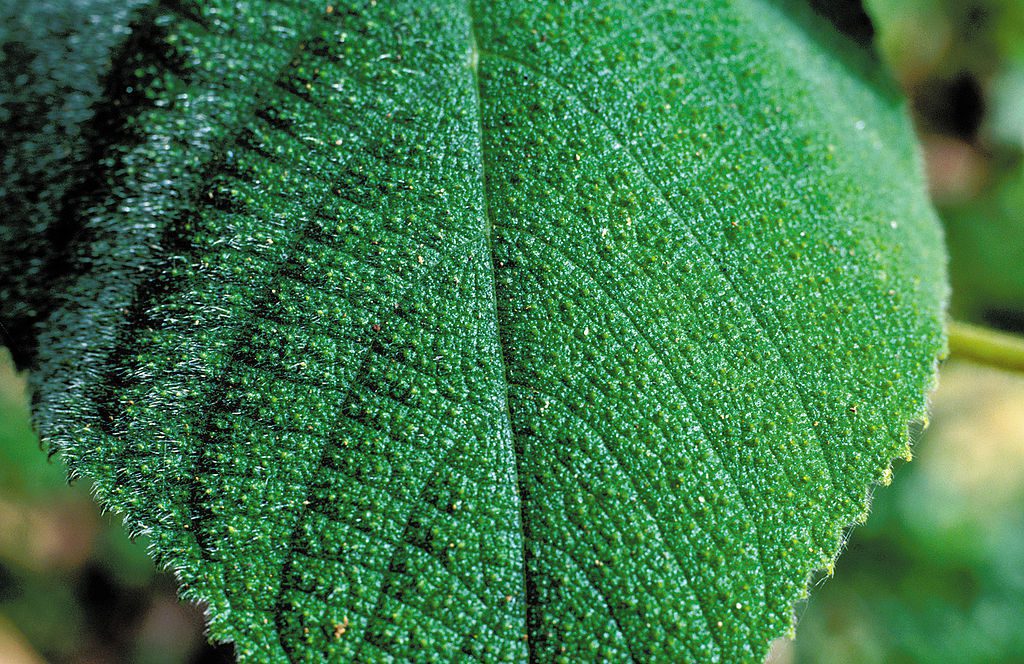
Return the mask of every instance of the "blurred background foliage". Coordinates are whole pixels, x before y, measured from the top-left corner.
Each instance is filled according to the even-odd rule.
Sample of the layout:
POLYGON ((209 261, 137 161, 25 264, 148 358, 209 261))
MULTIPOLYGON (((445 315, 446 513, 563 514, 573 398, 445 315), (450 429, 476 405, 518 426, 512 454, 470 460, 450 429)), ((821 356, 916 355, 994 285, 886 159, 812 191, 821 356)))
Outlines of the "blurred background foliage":
MULTIPOLYGON (((871 518, 852 535, 831 579, 821 579, 801 610, 797 639, 778 641, 771 657, 776 662, 1024 662, 1024 378, 952 360, 944 365, 929 429, 916 435, 915 461, 898 468, 893 486, 876 488, 871 518)), ((948 231, 953 287, 952 312, 956 317, 1024 334, 1024 3, 1020 0, 873 0, 866 4, 876 23, 878 50, 909 97, 925 153, 933 197, 948 231)), ((152 568, 142 541, 130 542, 115 518, 99 514, 83 481, 68 489, 60 463, 47 463, 29 424, 24 377, 15 373, 6 355, 0 355, 0 662, 151 663, 230 661, 231 648, 204 645, 201 609, 176 602, 173 578, 152 568)), ((100 49, 78 25, 41 26, 24 3, 0 0, 5 25, 0 25, 0 120, 11 132, 10 115, 54 55, 31 49, 36 33, 70 35, 69 48, 100 49)), ((77 60, 86 70, 75 73, 76 96, 62 99, 88 116, 88 95, 99 89, 89 66, 101 67, 105 52, 77 60)), ((66 137, 58 143, 76 150, 80 138, 45 115, 56 99, 36 96, 40 122, 66 137)), ((67 157, 59 152, 43 156, 58 164, 67 157)), ((62 82, 50 94, 61 95, 62 82)))
POLYGON ((145 541, 130 541, 117 518, 100 514, 84 481, 68 487, 62 465, 56 459, 48 463, 29 422, 24 376, 16 375, 6 352, 0 348, 0 664, 33 664, 41 662, 88 664, 113 663, 165 664, 231 661, 229 648, 214 649, 205 642, 201 609, 176 600, 174 579, 168 574, 158 573, 145 551, 145 541))

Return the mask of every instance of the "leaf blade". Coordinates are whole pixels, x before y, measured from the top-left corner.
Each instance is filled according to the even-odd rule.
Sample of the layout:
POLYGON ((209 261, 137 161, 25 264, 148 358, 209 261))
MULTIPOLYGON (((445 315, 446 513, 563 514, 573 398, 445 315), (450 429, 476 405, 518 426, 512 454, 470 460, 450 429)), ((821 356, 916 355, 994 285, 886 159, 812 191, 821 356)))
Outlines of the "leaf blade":
MULTIPOLYGON (((96 474, 100 499, 125 509, 133 527, 154 537, 156 553, 182 577, 188 596, 212 603, 211 633, 235 642, 240 657, 443 658, 759 659, 770 637, 787 631, 809 573, 831 562, 847 524, 863 510, 867 488, 906 447, 905 423, 919 414, 941 342, 942 262, 935 222, 918 189, 857 172, 862 161, 913 170, 905 119, 869 85, 832 64, 782 12, 766 4, 585 3, 569 5, 405 2, 311 11, 281 4, 288 19, 313 25, 282 65, 252 89, 225 151, 192 175, 191 214, 170 226, 163 241, 174 249, 147 268, 166 279, 137 298, 132 319, 106 365, 89 424, 76 429, 64 419, 68 396, 50 384, 43 417, 72 467, 96 474), (871 111, 863 118, 806 108, 821 93, 871 111)), ((71 386, 63 356, 93 333, 81 332, 54 345, 48 371, 71 386)), ((256 18, 265 3, 228 3, 256 18)))

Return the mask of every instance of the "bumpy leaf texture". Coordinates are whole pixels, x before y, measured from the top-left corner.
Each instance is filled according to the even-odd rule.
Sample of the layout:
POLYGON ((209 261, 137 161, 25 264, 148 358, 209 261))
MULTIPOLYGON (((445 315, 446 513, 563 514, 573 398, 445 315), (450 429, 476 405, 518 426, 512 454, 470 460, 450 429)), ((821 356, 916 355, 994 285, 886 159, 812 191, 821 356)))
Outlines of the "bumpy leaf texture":
POLYGON ((792 7, 763 0, 606 0, 555 2, 213 0, 159 4, 140 13, 131 43, 120 50, 94 166, 64 205, 74 236, 58 262, 68 275, 40 325, 37 414, 42 432, 76 475, 90 476, 102 503, 123 513, 132 532, 148 535, 155 558, 178 574, 187 597, 208 602, 212 638, 234 641, 239 658, 259 660, 758 661, 772 638, 788 632, 812 572, 831 565, 849 525, 865 514, 870 485, 886 478, 892 458, 907 454, 907 423, 921 416, 941 345, 945 258, 901 103, 853 55, 835 56, 832 28, 792 7))
POLYGON ((102 96, 104 75, 110 68, 111 53, 130 37, 129 19, 147 0, 75 0, 71 2, 0 0, 0 324, 0 343, 11 346, 23 356, 33 347, 34 325, 46 315, 51 274, 63 271, 60 262, 75 222, 70 212, 81 188, 91 186, 86 175, 96 139, 107 132, 97 117, 110 117, 109 109, 97 108, 96 101, 102 96))

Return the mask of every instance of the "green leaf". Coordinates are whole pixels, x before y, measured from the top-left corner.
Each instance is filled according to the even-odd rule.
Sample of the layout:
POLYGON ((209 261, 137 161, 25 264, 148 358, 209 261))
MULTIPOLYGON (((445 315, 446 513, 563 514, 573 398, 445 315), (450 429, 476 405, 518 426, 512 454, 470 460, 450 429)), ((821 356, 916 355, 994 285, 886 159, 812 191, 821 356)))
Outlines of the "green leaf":
POLYGON ((24 356, 33 350, 34 326, 46 316, 54 272, 62 270, 56 264, 75 230, 73 208, 82 189, 91 189, 88 175, 95 167, 89 163, 97 144, 107 141, 106 110, 98 107, 113 52, 123 48, 130 35, 129 22, 149 0, 77 0, 73 2, 23 2, 19 0, 0 0, 0 142, 0 277, 0 342, 13 346, 24 356))
POLYGON ((377 660, 387 659, 759 661, 773 638, 792 630, 794 606, 815 570, 830 567, 850 524, 864 516, 871 484, 887 478, 891 459, 907 453, 907 423, 921 417, 942 342, 945 257, 901 104, 854 53, 835 57, 828 25, 791 7, 767 2, 376 2, 327 4, 256 1, 178 3, 160 10, 116 74, 121 135, 102 153, 79 211, 80 231, 64 296, 42 333, 37 412, 42 430, 76 475, 92 476, 99 500, 124 514, 131 531, 149 536, 155 557, 180 577, 186 597, 209 603, 211 637, 234 642, 243 660, 377 660))

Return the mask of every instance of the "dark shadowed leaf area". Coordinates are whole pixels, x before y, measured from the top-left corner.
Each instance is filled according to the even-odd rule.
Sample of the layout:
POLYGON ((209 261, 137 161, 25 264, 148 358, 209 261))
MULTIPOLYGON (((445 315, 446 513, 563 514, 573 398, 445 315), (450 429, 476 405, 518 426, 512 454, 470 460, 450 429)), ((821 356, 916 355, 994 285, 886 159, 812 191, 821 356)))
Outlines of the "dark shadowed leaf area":
MULTIPOLYGON (((7 177, 16 214, 4 215, 4 232, 34 247, 4 246, 6 287, 20 302, 10 320, 22 362, 34 365, 37 422, 50 448, 149 544, 158 562, 177 573, 185 597, 208 603, 211 639, 232 642, 242 660, 760 661, 772 638, 792 631, 793 609, 816 570, 829 569, 850 526, 865 516, 870 486, 887 480, 892 459, 907 454, 907 424, 921 417, 942 342, 945 260, 903 105, 865 57, 808 10, 772 1, 384 2, 238 1, 139 3, 117 10, 132 29, 95 47, 84 81, 96 100, 73 126, 59 179, 7 177), (46 218, 30 214, 43 190, 46 218)), ((39 130, 27 124, 10 142, 29 141, 39 130)))

